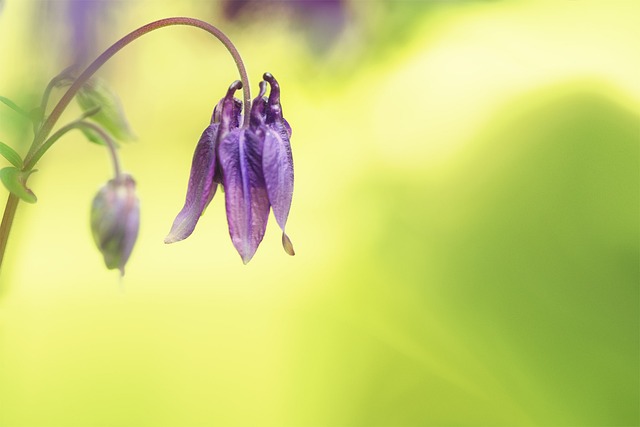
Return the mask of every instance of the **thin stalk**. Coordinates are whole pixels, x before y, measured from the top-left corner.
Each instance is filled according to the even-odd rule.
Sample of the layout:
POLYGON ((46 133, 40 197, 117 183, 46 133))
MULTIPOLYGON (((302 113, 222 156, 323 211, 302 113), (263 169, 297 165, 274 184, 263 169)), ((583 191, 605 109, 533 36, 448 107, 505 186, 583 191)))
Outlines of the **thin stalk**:
POLYGON ((7 243, 9 234, 12 227, 13 222, 18 204, 20 199, 12 193, 9 193, 1 224, 0 225, 0 272, 4 256, 5 250, 7 243))
POLYGON ((99 135, 104 140, 109 151, 113 166, 115 176, 118 177, 121 173, 121 168, 117 151, 116 143, 113 140, 102 128, 90 122, 82 120, 77 120, 61 128, 57 131, 41 145, 41 147, 35 152, 31 158, 30 163, 25 164, 25 169, 27 170, 31 169, 50 147, 59 139, 68 132, 74 129, 81 129, 83 128, 91 130, 99 135))
POLYGON ((43 94, 39 111, 41 115, 40 120, 43 120, 46 113, 48 103, 52 90, 61 82, 67 79, 72 80, 70 75, 70 71, 73 70, 74 66, 70 66, 65 69, 60 73, 50 80, 43 94))

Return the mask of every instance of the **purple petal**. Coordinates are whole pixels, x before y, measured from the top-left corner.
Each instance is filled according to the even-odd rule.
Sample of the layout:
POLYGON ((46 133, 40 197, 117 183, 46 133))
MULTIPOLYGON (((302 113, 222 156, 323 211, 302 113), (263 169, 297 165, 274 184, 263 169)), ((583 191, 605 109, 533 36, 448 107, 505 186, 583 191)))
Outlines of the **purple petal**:
POLYGON ((261 81, 259 85, 260 90, 258 95, 253 101, 251 107, 250 126, 252 130, 257 133, 261 132, 258 129, 265 123, 266 117, 265 109, 267 106, 267 102, 264 96, 266 92, 267 82, 261 81))
POLYGON ((219 138, 221 139, 225 137, 229 131, 238 127, 239 126, 242 103, 233 97, 234 93, 238 90, 242 88, 242 84, 239 80, 235 80, 229 87, 226 95, 218 104, 214 110, 212 118, 212 123, 220 122, 219 138))
POLYGON ((238 99, 234 97, 228 93, 226 97, 221 99, 218 103, 214 108, 211 119, 210 124, 221 123, 222 113, 224 107, 232 109, 231 114, 229 121, 229 128, 235 128, 239 127, 241 120, 242 107, 243 103, 238 99), (233 99, 233 107, 231 107, 231 103, 226 102, 227 98, 233 99))
POLYGON ((245 264, 249 262, 255 253, 265 233, 269 210, 269 201, 262 172, 261 151, 261 141, 253 132, 247 129, 237 129, 232 131, 220 142, 218 156, 223 173, 227 218, 230 235, 234 246, 241 256, 245 264))
POLYGON ((173 243, 184 239, 191 235, 202 213, 214 196, 217 186, 214 179, 216 160, 214 147, 219 125, 213 124, 206 128, 201 137, 196 147, 193 157, 186 198, 184 206, 175 219, 170 232, 164 240, 165 243, 173 243))
POLYGON ((280 101, 280 86, 274 76, 269 73, 264 73, 263 77, 269 84, 271 88, 267 104, 266 115, 266 123, 280 134, 283 139, 290 139, 292 131, 289 124, 283 116, 282 107, 280 101))
POLYGON ((285 233, 285 228, 292 200, 294 180, 293 165, 292 155, 289 140, 281 137, 281 135, 272 129, 266 128, 263 150, 262 166, 268 197, 276 220, 283 232, 283 247, 288 254, 294 255, 293 247, 290 240, 285 233))
POLYGON ((266 107, 266 126, 263 156, 263 170, 270 202, 277 221, 283 232, 282 241, 283 247, 289 255, 294 255, 293 247, 289 238, 285 233, 285 228, 291 203, 293 190, 293 163, 290 142, 291 128, 288 122, 284 119, 280 99, 280 87, 274 76, 269 73, 264 73, 263 78, 270 84, 270 92, 266 107))

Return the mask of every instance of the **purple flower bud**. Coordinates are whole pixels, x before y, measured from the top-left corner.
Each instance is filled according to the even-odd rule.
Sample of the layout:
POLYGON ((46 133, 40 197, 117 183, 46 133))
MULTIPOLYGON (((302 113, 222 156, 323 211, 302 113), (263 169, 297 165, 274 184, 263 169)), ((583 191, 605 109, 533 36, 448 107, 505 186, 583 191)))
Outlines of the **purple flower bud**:
POLYGON ((294 255, 293 245, 284 231, 292 199, 293 185, 293 166, 290 143, 291 128, 282 115, 279 84, 271 74, 266 73, 260 85, 260 91, 251 108, 248 126, 240 127, 242 104, 232 95, 243 86, 239 81, 234 82, 223 99, 216 105, 212 117, 212 124, 206 129, 197 145, 194 155, 185 205, 177 217, 165 242, 170 243, 184 239, 192 233, 200 216, 213 196, 218 183, 224 187, 227 218, 231 240, 245 264, 251 260, 264 236, 270 208, 283 231, 282 244, 288 254, 294 255), (271 87, 270 97, 266 98, 267 84, 271 87))
POLYGON ((139 224, 139 202, 135 192, 135 182, 131 176, 126 173, 109 181, 99 191, 93 201, 91 212, 91 227, 95 243, 103 255, 105 263, 108 269, 118 268, 123 276, 125 265, 131 253, 138 234, 139 224))

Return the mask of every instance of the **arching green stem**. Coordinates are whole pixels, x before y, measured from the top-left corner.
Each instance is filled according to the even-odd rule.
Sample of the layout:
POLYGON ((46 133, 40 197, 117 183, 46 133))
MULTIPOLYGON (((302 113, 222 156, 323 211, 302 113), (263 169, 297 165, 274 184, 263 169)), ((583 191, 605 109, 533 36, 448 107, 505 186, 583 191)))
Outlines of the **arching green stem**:
MULTIPOLYGON (((61 135, 74 128, 90 125, 86 122, 75 122, 62 128, 49 138, 48 137, 60 117, 75 95, 97 70, 119 51, 133 41, 148 33, 161 28, 180 25, 199 28, 213 35, 224 45, 231 55, 238 69, 243 86, 244 112, 250 111, 251 103, 250 87, 245 66, 238 51, 228 37, 216 27, 204 21, 186 17, 173 17, 152 22, 135 30, 118 40, 105 51, 84 70, 62 96, 42 125, 37 131, 29 151, 24 161, 25 165, 24 171, 31 170, 42 156, 61 135)), ((9 233, 11 229, 19 200, 16 196, 10 192, 0 227, 0 269, 3 260, 9 233)), ((45 108, 51 90, 56 81, 52 81, 48 87, 43 98, 43 104, 45 108)), ((116 175, 119 175, 119 165, 117 161, 117 156, 113 156, 116 175)), ((249 114, 245 113, 243 126, 248 124, 249 114)), ((110 146, 113 154, 116 148, 110 146)), ((102 130, 98 128, 99 134, 102 130)))
POLYGON ((9 235, 18 204, 20 199, 12 193, 10 193, 5 207, 4 213, 0 227, 0 267, 1 267, 3 258, 7 243, 9 235))
MULTIPOLYGON (((40 147, 65 109, 76 94, 95 72, 120 50, 135 40, 148 33, 164 27, 180 25, 196 27, 208 32, 217 38, 227 49, 231 55, 238 69, 243 86, 244 110, 250 111, 251 98, 248 78, 245 66, 238 51, 228 37, 216 27, 204 21, 186 17, 173 17, 152 22, 137 29, 123 37, 112 45, 87 67, 67 90, 44 123, 35 137, 25 163, 30 164, 30 158, 40 147)), ((244 124, 248 124, 248 114, 244 114, 244 124)))
POLYGON ((101 128, 93 123, 82 120, 77 120, 61 128, 43 143, 38 151, 34 153, 31 159, 31 164, 26 164, 24 169, 28 170, 31 169, 50 147, 65 134, 72 130, 85 128, 97 133, 105 142, 109 152, 112 162, 115 176, 118 177, 121 173, 121 169, 116 144, 108 133, 107 133, 101 128))
MULTIPOLYGON (((39 108, 40 120, 40 125, 44 118, 50 96, 53 89, 62 82, 68 79, 71 83, 74 80, 71 78, 70 71, 75 67, 71 66, 62 71, 61 73, 52 78, 46 87, 41 100, 41 104, 39 108)), ((36 133, 38 130, 36 128, 36 133)))

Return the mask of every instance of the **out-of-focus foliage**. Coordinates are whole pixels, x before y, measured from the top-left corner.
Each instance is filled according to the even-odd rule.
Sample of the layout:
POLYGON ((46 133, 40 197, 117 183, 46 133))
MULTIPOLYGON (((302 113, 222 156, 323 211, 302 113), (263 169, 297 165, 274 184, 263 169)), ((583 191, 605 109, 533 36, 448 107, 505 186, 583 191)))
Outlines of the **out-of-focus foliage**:
POLYGON ((23 164, 21 156, 11 147, 1 142, 0 143, 0 153, 3 157, 17 168, 22 168, 23 164))
POLYGON ((125 114, 119 98, 109 87, 104 81, 96 79, 92 79, 83 86, 76 96, 76 98, 82 110, 86 113, 97 109, 96 113, 91 114, 89 118, 101 125, 112 135, 120 141, 129 141, 134 138, 133 134, 125 114))
POLYGON ((6 167, 0 170, 0 180, 6 189, 27 203, 36 203, 37 198, 33 192, 26 185, 26 180, 31 173, 25 173, 16 167, 10 166, 11 167, 6 167))
MULTIPOLYGON (((350 2, 345 29, 322 56, 308 50, 308 42, 283 19, 232 25, 223 20, 213 22, 228 31, 246 60, 254 92, 264 70, 279 76, 284 113, 292 125, 296 186, 287 228, 297 246, 293 259, 281 251, 278 226, 271 220, 259 253, 244 267, 229 240, 223 204, 211 204, 190 239, 167 247, 162 241, 182 203, 193 149, 215 103, 237 75, 232 62, 210 36, 186 29, 163 30, 133 44, 109 63, 109 83, 121 97, 139 141, 121 148, 125 169, 135 174, 142 207, 140 233, 120 292, 117 277, 106 271, 90 237, 88 214, 91 197, 111 172, 104 147, 86 143, 79 133, 58 142, 29 183, 39 197, 37 206, 21 204, 0 281, 0 425, 80 426, 243 425, 277 426, 554 425, 639 425, 640 171, 640 4, 635 0, 566 2, 350 2)), ((7 2, 0 24, 0 65, 0 93, 25 106, 34 89, 25 83, 34 62, 21 43, 29 2, 7 2)), ((211 2, 128 2, 128 12, 110 31, 118 35, 163 15, 210 15, 211 2)), ((0 109, 0 140, 13 146, 15 113, 0 109)))

